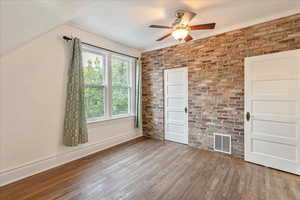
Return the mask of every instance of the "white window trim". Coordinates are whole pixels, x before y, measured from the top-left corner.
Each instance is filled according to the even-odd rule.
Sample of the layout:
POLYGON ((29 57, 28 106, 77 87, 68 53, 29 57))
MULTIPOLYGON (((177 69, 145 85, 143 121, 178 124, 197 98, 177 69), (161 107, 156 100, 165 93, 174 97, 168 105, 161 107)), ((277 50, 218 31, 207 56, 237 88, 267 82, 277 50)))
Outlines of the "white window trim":
POLYGON ((135 116, 134 112, 135 106, 135 71, 135 59, 106 51, 85 45, 84 44, 82 50, 97 54, 104 55, 105 57, 105 63, 104 67, 105 79, 103 85, 99 86, 104 88, 105 97, 104 102, 104 116, 102 117, 89 118, 87 119, 87 123, 89 124, 106 121, 124 118, 129 118, 135 116), (128 107, 129 112, 128 114, 112 115, 112 78, 111 63, 112 57, 115 57, 129 62, 129 82, 128 86, 116 86, 119 87, 129 88, 130 93, 129 98, 129 103, 128 107))

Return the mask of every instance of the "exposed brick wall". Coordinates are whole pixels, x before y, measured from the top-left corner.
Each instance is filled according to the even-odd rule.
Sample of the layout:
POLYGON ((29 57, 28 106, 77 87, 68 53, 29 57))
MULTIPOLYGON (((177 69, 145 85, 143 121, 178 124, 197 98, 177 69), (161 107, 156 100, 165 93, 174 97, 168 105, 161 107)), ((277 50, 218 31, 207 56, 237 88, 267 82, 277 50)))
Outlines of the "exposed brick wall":
POLYGON ((189 89, 189 145, 203 149, 212 150, 213 146, 213 133, 216 132, 228 134, 232 135, 232 152, 235 157, 243 158, 244 150, 244 58, 247 57, 289 50, 300 48, 300 14, 295 15, 237 30, 218 35, 181 44, 157 50, 142 53, 143 99, 143 128, 144 134, 159 138, 163 138, 164 131, 163 122, 163 111, 164 107, 163 90, 163 69, 181 67, 188 67, 189 89))

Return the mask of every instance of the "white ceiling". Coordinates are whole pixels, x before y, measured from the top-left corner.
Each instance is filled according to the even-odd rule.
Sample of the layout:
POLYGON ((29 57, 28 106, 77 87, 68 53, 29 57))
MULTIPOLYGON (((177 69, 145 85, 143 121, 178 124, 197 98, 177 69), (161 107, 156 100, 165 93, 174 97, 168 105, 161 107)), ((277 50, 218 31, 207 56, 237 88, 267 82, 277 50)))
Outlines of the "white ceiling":
POLYGON ((88 6, 91 6, 93 2, 97 1, 99 0, 0 0, 0 55, 2 55, 13 49, 18 47, 36 37, 48 31, 57 26, 65 23, 74 18, 79 14, 82 14, 88 6))
POLYGON ((61 24, 70 23, 85 30, 99 34, 115 41, 131 47, 147 50, 163 47, 179 43, 171 37, 161 42, 156 42, 155 40, 168 32, 168 30, 147 28, 150 24, 169 25, 175 20, 174 13, 176 9, 187 9, 199 14, 193 19, 192 24, 197 24, 215 22, 217 23, 215 30, 203 31, 193 31, 192 35, 195 39, 213 34, 219 33, 234 29, 239 28, 295 13, 300 13, 300 0, 0 0, 0 55, 7 53, 11 50, 21 46, 32 39, 52 29, 61 24))
POLYGON ((150 24, 167 25, 171 25, 175 18, 173 13, 178 9, 188 9, 198 14, 192 21, 192 24, 198 24, 216 22, 216 29, 212 31, 193 31, 191 35, 195 38, 199 38, 213 34, 219 33, 234 29, 239 28, 295 13, 300 12, 300 0, 102 0, 95 4, 89 9, 89 13, 78 17, 72 20, 72 24, 83 29, 102 35, 108 38, 132 47, 148 50, 167 46, 178 43, 171 37, 161 42, 154 41, 168 32, 168 30, 156 29, 147 28, 150 24))

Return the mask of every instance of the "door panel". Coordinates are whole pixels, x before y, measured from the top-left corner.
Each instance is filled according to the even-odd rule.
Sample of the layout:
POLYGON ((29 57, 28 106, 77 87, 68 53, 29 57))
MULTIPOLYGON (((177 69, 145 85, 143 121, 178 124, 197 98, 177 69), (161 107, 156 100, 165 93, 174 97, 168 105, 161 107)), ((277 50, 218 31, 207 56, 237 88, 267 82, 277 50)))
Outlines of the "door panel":
POLYGON ((286 79, 290 79, 297 78, 298 70, 299 70, 297 66, 295 64, 295 59, 298 59, 296 58, 291 60, 290 58, 286 57, 282 54, 289 54, 286 52, 282 52, 284 53, 279 53, 260 56, 259 56, 248 58, 253 65, 252 69, 255 73, 252 76, 253 80, 263 79, 264 80, 269 79, 273 80, 275 78, 286 79), (278 56, 276 57, 276 62, 274 62, 273 58, 268 59, 267 56, 274 57, 278 56), (264 67, 269 65, 269 68, 264 67), (284 69, 283 71, 283 67, 284 65, 284 69), (253 60, 256 59, 258 60, 253 60))
POLYGON ((270 97, 289 98, 295 98, 297 97, 297 93, 293 92, 297 90, 297 80, 268 80, 264 81, 262 80, 258 80, 254 82, 253 81, 252 90, 252 94, 256 96, 257 97, 270 97))
POLYGON ((250 120, 245 119, 245 160, 278 169, 286 171, 300 175, 300 136, 299 131, 300 109, 300 76, 299 72, 300 66, 300 50, 290 51, 248 58, 245 59, 245 114, 250 111, 250 120))
POLYGON ((252 120, 252 128, 253 128, 252 132, 254 132, 260 135, 268 135, 280 137, 292 138, 296 138, 297 128, 296 124, 290 123, 292 124, 287 123, 271 121, 257 120, 252 120))
POLYGON ((185 91, 184 85, 167 85, 167 92, 169 95, 169 97, 184 97, 184 91, 185 93, 184 89, 185 91))
MULTIPOLYGON (((166 121, 171 122, 176 122, 181 123, 183 124, 185 119, 184 114, 184 112, 174 111, 176 108, 172 111, 167 111, 167 118, 168 120, 166 121)), ((173 109, 171 108, 169 107, 169 109, 173 109)))
POLYGON ((184 132, 184 126, 170 123, 168 123, 167 128, 168 133, 169 132, 180 133, 184 132))
POLYGON ((167 99, 167 103, 169 107, 175 107, 179 105, 181 105, 185 103, 184 100, 184 98, 173 98, 175 97, 171 98, 173 97, 168 97, 167 99))
POLYGON ((188 95, 187 91, 188 91, 187 68, 177 68, 165 70, 164 75, 164 84, 165 118, 165 139, 176 142, 187 144, 188 142, 188 115, 186 111, 185 113, 185 108, 187 108, 188 95))
POLYGON ((275 101, 268 100, 270 101, 262 100, 255 100, 253 101, 252 102, 252 113, 263 114, 276 115, 280 115, 295 116, 296 112, 296 108, 297 102, 289 101, 279 101, 273 100, 275 101))
POLYGON ((275 157, 275 158, 291 160, 292 161, 296 161, 296 147, 291 145, 278 143, 267 141, 253 139, 252 146, 253 152, 255 152, 259 154, 263 154, 275 157))

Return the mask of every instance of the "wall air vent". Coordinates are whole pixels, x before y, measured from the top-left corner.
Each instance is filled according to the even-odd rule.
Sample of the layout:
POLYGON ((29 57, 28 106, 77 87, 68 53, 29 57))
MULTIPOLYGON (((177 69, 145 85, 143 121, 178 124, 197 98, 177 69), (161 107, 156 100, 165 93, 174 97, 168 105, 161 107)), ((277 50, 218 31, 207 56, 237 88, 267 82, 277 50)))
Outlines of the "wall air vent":
POLYGON ((231 136, 229 135, 222 134, 218 133, 214 133, 214 151, 220 152, 228 154, 231 154, 231 136))

